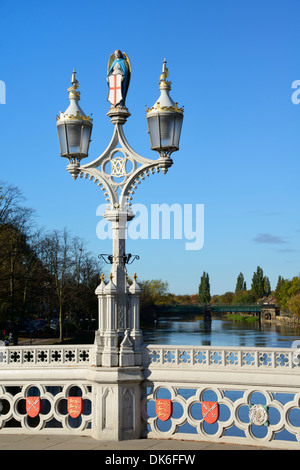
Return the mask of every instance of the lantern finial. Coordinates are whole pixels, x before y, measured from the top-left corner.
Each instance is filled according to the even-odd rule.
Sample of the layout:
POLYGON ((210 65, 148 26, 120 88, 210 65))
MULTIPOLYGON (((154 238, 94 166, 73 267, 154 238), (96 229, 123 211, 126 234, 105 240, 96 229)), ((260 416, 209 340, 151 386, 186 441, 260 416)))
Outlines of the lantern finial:
POLYGON ((71 80, 72 86, 68 88, 69 95, 69 99, 80 99, 80 93, 79 91, 75 91, 78 89, 79 83, 77 79, 75 77, 76 72, 74 68, 73 71, 71 80))
POLYGON ((159 88, 160 90, 163 89, 171 90, 171 82, 167 80, 166 80, 169 74, 168 67, 167 69, 166 64, 167 62, 165 58, 163 62, 162 74, 160 75, 159 88))

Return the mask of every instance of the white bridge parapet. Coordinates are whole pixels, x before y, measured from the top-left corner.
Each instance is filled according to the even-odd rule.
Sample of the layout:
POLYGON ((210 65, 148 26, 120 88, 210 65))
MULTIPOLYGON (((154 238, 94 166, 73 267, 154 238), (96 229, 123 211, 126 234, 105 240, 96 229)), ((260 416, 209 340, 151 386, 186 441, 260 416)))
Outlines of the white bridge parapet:
POLYGON ((48 345, 38 346, 22 346, 4 347, 0 348, 0 369, 3 367, 32 367, 39 366, 55 368, 70 365, 81 367, 87 367, 91 362, 92 345, 53 346, 48 345))
POLYGON ((35 346, 0 347, 0 435, 10 433, 76 434, 92 436, 96 439, 124 440, 143 437, 246 444, 275 448, 300 449, 300 371, 298 349, 277 348, 147 345, 142 348, 143 364, 139 366, 108 367, 97 365, 95 345, 55 345, 35 346), (157 417, 156 403, 158 399, 171 400, 172 412, 166 423, 157 417), (219 415, 215 423, 207 423, 202 408, 203 402, 218 403, 219 415), (78 396, 82 399, 83 407, 79 418, 71 418, 67 400, 78 396), (41 410, 34 419, 27 414, 26 403, 28 397, 41 399, 41 410))
POLYGON ((180 367, 198 369, 209 368, 218 370, 222 368, 237 370, 236 369, 264 370, 273 369, 284 371, 294 369, 294 373, 300 374, 300 369, 297 365, 295 350, 286 348, 279 349, 277 348, 233 347, 193 346, 147 345, 144 349, 143 364, 150 369, 163 367, 164 368, 175 368, 180 367))
POLYGON ((300 378, 299 355, 296 349, 280 348, 189 346, 149 345, 144 348, 144 372, 142 410, 143 419, 147 424, 147 438, 166 438, 242 444, 275 448, 300 449, 300 378), (156 402, 160 399, 172 400, 172 414, 166 423, 159 420, 156 413, 156 402), (207 410, 212 409, 214 413, 218 406, 219 415, 215 423, 207 423, 206 418, 207 410))

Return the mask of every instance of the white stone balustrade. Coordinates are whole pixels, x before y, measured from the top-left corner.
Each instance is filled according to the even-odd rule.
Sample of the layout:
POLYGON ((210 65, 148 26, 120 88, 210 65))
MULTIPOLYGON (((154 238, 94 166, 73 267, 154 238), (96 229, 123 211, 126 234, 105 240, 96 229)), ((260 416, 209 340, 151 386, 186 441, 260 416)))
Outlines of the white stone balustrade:
POLYGON ((176 367, 182 367, 187 368, 192 367, 196 369, 211 368, 242 369, 256 369, 260 368, 267 369, 274 369, 283 371, 289 369, 294 369, 294 373, 300 374, 300 369, 297 365, 295 350, 284 348, 280 349, 276 348, 235 347, 191 346, 148 345, 144 349, 143 364, 151 369, 157 367, 171 368, 176 367))
POLYGON ((86 367, 91 364, 91 360, 92 345, 68 346, 30 346, 16 346, 0 347, 0 368, 8 366, 9 367, 21 367, 19 366, 32 367, 36 366, 43 367, 59 367, 69 365, 80 367, 86 367))

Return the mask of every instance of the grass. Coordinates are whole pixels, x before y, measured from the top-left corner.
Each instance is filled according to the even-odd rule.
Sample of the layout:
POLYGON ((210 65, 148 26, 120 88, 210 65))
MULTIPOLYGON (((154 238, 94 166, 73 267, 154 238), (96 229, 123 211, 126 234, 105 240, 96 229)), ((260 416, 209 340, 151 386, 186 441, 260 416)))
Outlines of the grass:
POLYGON ((237 321, 241 322, 242 321, 250 323, 253 323, 260 320, 258 316, 246 315, 229 313, 223 316, 227 320, 237 321))

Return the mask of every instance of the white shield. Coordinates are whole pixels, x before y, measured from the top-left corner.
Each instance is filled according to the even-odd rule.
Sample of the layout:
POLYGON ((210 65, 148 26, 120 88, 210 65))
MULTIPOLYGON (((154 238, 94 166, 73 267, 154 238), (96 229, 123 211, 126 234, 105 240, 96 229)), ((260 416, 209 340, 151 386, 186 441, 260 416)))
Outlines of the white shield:
POLYGON ((114 75, 110 75, 108 78, 109 89, 108 100, 111 104, 115 106, 119 104, 123 97, 122 94, 121 85, 122 79, 122 75, 118 74, 114 75))

